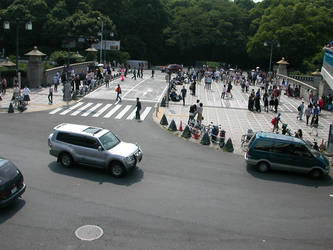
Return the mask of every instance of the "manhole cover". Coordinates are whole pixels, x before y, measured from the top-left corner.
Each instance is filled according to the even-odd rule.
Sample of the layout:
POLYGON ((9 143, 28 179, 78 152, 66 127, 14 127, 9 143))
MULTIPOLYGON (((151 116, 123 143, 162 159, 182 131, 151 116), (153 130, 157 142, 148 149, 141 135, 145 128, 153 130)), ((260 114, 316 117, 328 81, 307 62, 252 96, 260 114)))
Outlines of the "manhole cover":
POLYGON ((101 227, 94 225, 85 225, 80 227, 79 227, 75 232, 76 237, 80 239, 80 240, 91 241, 95 240, 99 238, 103 235, 103 230, 101 227))

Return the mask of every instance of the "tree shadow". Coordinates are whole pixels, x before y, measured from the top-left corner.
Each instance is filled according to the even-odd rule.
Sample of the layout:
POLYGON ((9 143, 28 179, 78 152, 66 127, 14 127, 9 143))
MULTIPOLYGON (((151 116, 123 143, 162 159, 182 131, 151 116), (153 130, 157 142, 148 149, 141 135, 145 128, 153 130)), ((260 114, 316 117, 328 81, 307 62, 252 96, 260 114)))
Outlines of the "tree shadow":
POLYGON ((266 173, 262 173, 258 172, 255 166, 248 166, 247 164, 247 172, 253 176, 254 177, 265 180, 272 181, 289 183, 306 186, 313 187, 317 188, 323 186, 332 186, 333 184, 333 180, 331 176, 329 175, 317 180, 313 179, 311 179, 308 175, 299 173, 288 172, 275 170, 272 170, 266 173))
POLYGON ((1 213, 0 220, 0 225, 5 222, 12 217, 20 210, 22 209, 25 204, 26 203, 24 199, 20 198, 17 199, 9 204, 8 206, 1 208, 0 209, 0 215, 1 213))
POLYGON ((107 183, 111 183, 125 186, 129 186, 142 180, 144 176, 143 170, 139 168, 135 168, 128 172, 124 177, 120 178, 116 178, 112 176, 106 170, 78 165, 74 165, 74 166, 70 168, 66 168, 62 167, 59 163, 55 162, 51 162, 48 166, 52 172, 59 174, 71 176, 76 178, 85 179, 96 182, 100 184, 107 183))

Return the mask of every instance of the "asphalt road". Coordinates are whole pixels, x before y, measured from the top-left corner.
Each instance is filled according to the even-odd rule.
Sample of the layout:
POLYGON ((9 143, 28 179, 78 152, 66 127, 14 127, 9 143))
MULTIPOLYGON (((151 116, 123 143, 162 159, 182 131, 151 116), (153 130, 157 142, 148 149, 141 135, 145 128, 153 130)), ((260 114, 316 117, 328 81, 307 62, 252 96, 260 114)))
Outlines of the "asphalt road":
POLYGON ((333 182, 330 177, 320 181, 311 180, 304 176, 276 172, 265 174, 261 174, 246 166, 242 157, 206 148, 171 135, 153 122, 150 114, 142 123, 131 120, 98 118, 75 116, 52 116, 47 112, 2 114, 0 118, 0 155, 13 160, 23 172, 28 187, 22 199, 17 201, 13 206, 0 210, 0 249, 210 249, 332 249, 333 221, 332 217, 333 207, 333 187, 333 182), (47 138, 53 127, 62 122, 80 123, 108 128, 115 132, 123 141, 136 142, 143 148, 144 156, 138 169, 122 179, 116 179, 100 170, 78 167, 67 169, 62 168, 48 152, 47 138), (78 227, 89 224, 100 226, 104 231, 104 236, 94 241, 81 241, 75 237, 74 232, 78 227))

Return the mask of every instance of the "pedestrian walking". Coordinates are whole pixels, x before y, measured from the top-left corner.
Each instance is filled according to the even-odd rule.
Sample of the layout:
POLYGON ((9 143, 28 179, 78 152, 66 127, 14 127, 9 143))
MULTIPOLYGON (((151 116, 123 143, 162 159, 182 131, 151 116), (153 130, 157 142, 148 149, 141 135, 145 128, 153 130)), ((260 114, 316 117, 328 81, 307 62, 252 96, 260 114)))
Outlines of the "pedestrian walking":
POLYGON ((255 95, 254 90, 253 88, 249 96, 248 103, 248 109, 249 111, 253 111, 254 101, 255 95))
POLYGON ((49 90, 48 98, 49 104, 52 104, 53 102, 53 89, 52 85, 50 85, 49 90))
POLYGON ((120 94, 122 93, 121 88, 119 83, 117 87, 116 88, 116 94, 117 92, 116 101, 117 103, 118 99, 120 103, 122 99, 121 100, 120 94))
POLYGON ((278 109, 279 101, 277 96, 274 96, 274 103, 275 113, 279 112, 278 111, 278 109))
POLYGON ((280 118, 281 114, 279 112, 278 115, 272 119, 271 123, 273 124, 273 132, 272 130, 273 134, 276 130, 277 133, 279 129, 279 122, 281 122, 281 116, 280 118))
POLYGON ((140 119, 140 115, 141 107, 142 109, 141 103, 139 99, 140 98, 137 98, 136 109, 136 118, 135 119, 139 121, 141 121, 140 119))
POLYGON ((318 136, 318 132, 319 120, 319 115, 317 114, 318 115, 314 115, 311 122, 312 129, 310 133, 311 134, 318 136))
POLYGON ((192 104, 194 105, 191 105, 189 111, 189 115, 188 124, 194 124, 194 119, 196 112, 197 108, 196 104, 192 104))
POLYGON ((304 113, 306 117, 306 125, 308 125, 310 116, 311 116, 312 112, 312 110, 311 105, 308 105, 308 106, 304 113))
POLYGON ((6 93, 7 85, 7 81, 5 77, 2 79, 2 90, 1 90, 3 95, 7 94, 6 93))
POLYGON ((111 79, 111 73, 110 75, 108 71, 105 76, 105 85, 108 89, 109 88, 109 84, 111 79))
POLYGON ((268 107, 269 100, 268 102, 268 94, 266 89, 265 92, 263 96, 264 108, 264 109, 267 113, 269 108, 268 107))
POLYGON ((198 108, 197 106, 197 112, 196 110, 197 114, 197 122, 200 126, 203 119, 203 103, 201 103, 200 103, 198 108))
POLYGON ((223 89, 221 94, 221 98, 224 99, 225 97, 225 96, 227 89, 225 84, 224 83, 223 89))
POLYGON ((28 103, 30 100, 30 93, 31 93, 29 88, 26 86, 25 87, 23 91, 23 101, 24 101, 27 106, 28 104, 28 103))
POLYGON ((258 89, 256 93, 254 101, 256 110, 256 112, 261 112, 260 99, 260 89, 258 89))
POLYGON ((133 69, 133 74, 132 79, 136 80, 136 68, 133 69))
POLYGON ((297 119, 302 120, 304 109, 304 101, 302 101, 302 103, 298 106, 297 110, 298 108, 298 112, 297 119))
POLYGON ((227 95, 231 94, 230 95, 230 97, 232 100, 233 96, 231 92, 232 88, 231 80, 228 84, 227 89, 227 95))
POLYGON ((187 91, 185 87, 185 85, 183 85, 183 89, 182 87, 181 91, 183 102, 183 106, 185 106, 185 99, 187 91))
POLYGON ((142 62, 140 72, 141 78, 143 78, 143 66, 144 68, 143 64, 142 62))
POLYGON ((152 70, 152 74, 151 78, 154 78, 154 75, 155 71, 153 67, 152 70))

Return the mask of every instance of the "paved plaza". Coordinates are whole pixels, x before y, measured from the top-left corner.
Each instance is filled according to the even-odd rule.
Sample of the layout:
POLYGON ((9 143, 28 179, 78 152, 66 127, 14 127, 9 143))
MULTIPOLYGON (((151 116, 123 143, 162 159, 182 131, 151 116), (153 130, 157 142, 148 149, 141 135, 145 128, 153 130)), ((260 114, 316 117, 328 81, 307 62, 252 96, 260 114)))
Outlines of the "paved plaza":
MULTIPOLYGON (((203 124, 208 125, 212 123, 215 125, 220 125, 226 132, 226 139, 231 138, 235 149, 235 153, 242 154, 241 146, 241 136, 246 133, 249 128, 255 131, 272 131, 272 127, 271 120, 277 115, 272 111, 267 113, 263 111, 263 103, 261 98, 262 113, 248 111, 248 99, 249 93, 242 92, 240 86, 234 85, 232 89, 233 98, 229 98, 221 99, 221 91, 224 84, 214 82, 210 90, 205 88, 203 81, 196 85, 196 96, 190 95, 189 85, 186 86, 187 90, 186 104, 184 107, 182 102, 174 102, 170 101, 169 106, 165 110, 165 114, 169 122, 174 119, 178 128, 181 120, 184 128, 188 120, 189 106, 194 104, 198 98, 203 104, 203 115, 204 119, 203 124)), ((281 120, 280 129, 283 122, 287 124, 293 135, 300 128, 303 132, 303 138, 311 141, 315 140, 320 144, 323 138, 325 141, 328 139, 329 125, 332 124, 333 118, 332 112, 322 111, 319 117, 319 121, 318 136, 314 136, 310 134, 312 128, 306 125, 305 116, 303 120, 296 120, 297 112, 297 107, 301 104, 301 99, 286 96, 283 91, 280 100, 280 104, 278 110, 281 114, 281 120)), ((257 90, 258 86, 250 86, 249 90, 253 89, 257 90)), ((182 86, 178 85, 177 88, 179 93, 182 86)), ((278 131, 281 133, 281 129, 278 131)))

